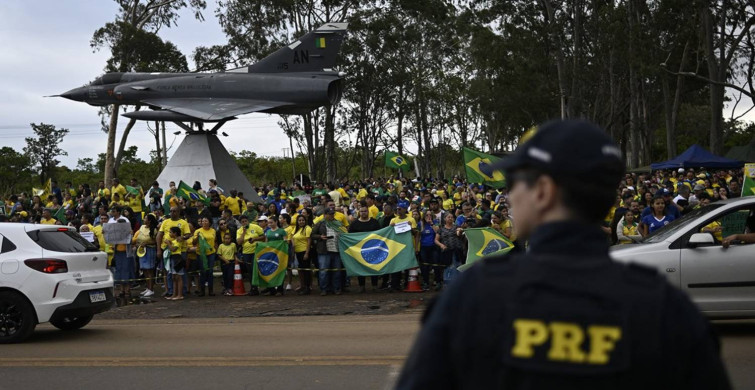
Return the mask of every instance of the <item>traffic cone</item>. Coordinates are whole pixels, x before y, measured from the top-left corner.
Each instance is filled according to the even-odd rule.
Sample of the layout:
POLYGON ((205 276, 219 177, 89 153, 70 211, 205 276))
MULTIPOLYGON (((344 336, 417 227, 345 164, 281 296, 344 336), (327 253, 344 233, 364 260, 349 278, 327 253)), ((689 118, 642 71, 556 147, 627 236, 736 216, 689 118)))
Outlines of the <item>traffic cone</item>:
POLYGON ((418 267, 409 269, 407 285, 404 292, 423 292, 420 283, 418 279, 418 267))
POLYGON ((234 277, 233 296, 241 296, 246 295, 246 293, 242 277, 240 266, 237 262, 234 268, 234 277))

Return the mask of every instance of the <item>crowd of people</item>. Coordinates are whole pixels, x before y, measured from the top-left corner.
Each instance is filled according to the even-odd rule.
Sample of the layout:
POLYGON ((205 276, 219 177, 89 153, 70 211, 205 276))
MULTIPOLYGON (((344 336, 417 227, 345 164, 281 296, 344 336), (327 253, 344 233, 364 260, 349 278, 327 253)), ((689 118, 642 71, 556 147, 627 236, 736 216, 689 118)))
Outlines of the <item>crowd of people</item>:
MULTIPOLYGON (((179 196, 175 182, 169 182, 166 190, 156 181, 145 189, 133 178, 126 187, 116 178, 107 186, 101 180, 94 189, 84 182, 75 187, 67 181, 61 189, 53 179, 48 192, 41 195, 24 193, 7 196, 0 208, 0 222, 63 224, 75 227, 81 233, 91 232, 92 243, 108 253, 120 294, 129 297, 132 288, 140 287, 142 296, 153 297, 157 285, 162 284, 162 294, 170 300, 183 300, 188 296, 216 295, 213 271, 218 268, 222 274, 220 294, 233 295, 234 265, 239 264, 250 281, 256 246, 260 242, 282 240, 289 242, 289 271, 282 285, 260 291, 252 285, 249 295, 279 295, 291 292, 310 294, 317 287, 321 295, 340 294, 351 289, 351 279, 346 276, 337 246, 338 235, 344 232, 367 232, 404 222, 411 225, 423 290, 439 289, 454 276, 454 268, 466 262, 466 240, 463 229, 474 227, 490 227, 514 242, 517 250, 527 243, 517 242, 515 224, 510 215, 507 189, 467 183, 462 177, 449 180, 394 178, 372 178, 358 181, 309 185, 278 183, 257 187, 257 194, 264 202, 251 202, 234 189, 225 190, 211 179, 205 189, 198 181, 192 186, 198 197, 179 196), (102 225, 117 222, 129 223, 134 236, 131 244, 111 245, 105 242, 102 225)), ((616 203, 604 220, 605 238, 614 244, 635 243, 689 211, 714 201, 740 196, 743 179, 742 170, 679 169, 649 173, 628 173, 617 189, 616 203)), ((407 276, 400 272, 370 279, 372 290, 401 291, 407 276)), ((355 291, 366 292, 366 278, 358 276, 355 291)))

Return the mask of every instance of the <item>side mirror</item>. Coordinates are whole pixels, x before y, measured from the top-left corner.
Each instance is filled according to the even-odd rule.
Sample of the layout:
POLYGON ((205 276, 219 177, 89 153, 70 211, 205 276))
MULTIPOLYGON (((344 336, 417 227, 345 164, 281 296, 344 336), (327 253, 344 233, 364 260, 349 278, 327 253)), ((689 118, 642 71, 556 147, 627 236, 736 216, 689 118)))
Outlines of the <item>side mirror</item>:
POLYGON ((715 241, 713 235, 710 233, 694 233, 690 238, 688 242, 688 247, 695 248, 701 246, 710 246, 715 245, 715 241))

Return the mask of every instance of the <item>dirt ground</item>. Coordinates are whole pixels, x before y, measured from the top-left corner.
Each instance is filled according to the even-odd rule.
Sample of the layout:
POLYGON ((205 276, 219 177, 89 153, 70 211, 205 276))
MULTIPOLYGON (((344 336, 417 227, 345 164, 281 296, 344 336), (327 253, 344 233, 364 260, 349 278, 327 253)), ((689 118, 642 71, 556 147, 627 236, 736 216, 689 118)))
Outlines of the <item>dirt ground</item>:
MULTIPOLYGON (((355 277, 352 284, 342 295, 320 296, 317 289, 313 290, 311 295, 298 295, 292 290, 281 296, 223 296, 216 290, 216 296, 197 297, 191 294, 181 301, 171 301, 159 296, 163 291, 159 285, 155 289, 156 294, 150 299, 138 299, 138 294, 143 288, 132 290, 133 300, 119 300, 118 305, 104 313, 97 315, 97 319, 139 319, 162 318, 226 318, 277 316, 336 315, 392 314, 410 312, 422 312, 428 303, 437 293, 433 291, 416 293, 400 292, 392 292, 373 290, 368 284, 366 293, 358 293, 355 277)), ((246 291, 250 290, 247 282, 246 291)))

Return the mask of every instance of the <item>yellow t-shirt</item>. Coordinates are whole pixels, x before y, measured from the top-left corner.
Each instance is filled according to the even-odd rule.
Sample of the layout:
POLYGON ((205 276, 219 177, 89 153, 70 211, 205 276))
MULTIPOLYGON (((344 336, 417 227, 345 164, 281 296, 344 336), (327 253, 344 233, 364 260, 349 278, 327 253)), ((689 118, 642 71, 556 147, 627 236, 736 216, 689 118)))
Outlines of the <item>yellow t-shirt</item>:
POLYGON ((308 226, 303 227, 305 228, 299 229, 297 233, 292 233, 294 248, 294 252, 305 252, 309 250, 308 244, 308 240, 311 236, 312 228, 308 226))
MULTIPOLYGON (((160 230, 163 234, 163 241, 164 241, 170 237, 170 229, 175 226, 181 228, 181 235, 191 234, 190 233, 189 223, 185 220, 181 219, 174 221, 171 219, 166 219, 161 223, 160 230)), ((188 247, 185 242, 181 248, 181 253, 186 252, 188 247)), ((163 242, 162 249, 166 247, 165 243, 163 242)))
MULTIPOLYGON (((638 230, 638 223, 634 223, 630 225, 628 225, 624 224, 622 230, 624 236, 635 236, 639 234, 637 228, 638 230)), ((625 239, 618 242, 621 244, 629 244, 633 242, 633 240, 629 239, 625 239)))
POLYGON ((295 226, 294 225, 290 225, 283 229, 285 230, 287 235, 287 239, 291 240, 294 230, 295 230, 295 226))
POLYGON ((126 197, 127 192, 125 188, 122 184, 119 184, 119 185, 115 187, 111 187, 110 191, 111 195, 117 193, 120 195, 120 199, 122 200, 126 197))
MULTIPOLYGON (((702 228, 704 229, 708 229, 713 230, 718 228, 722 226, 720 222, 718 221, 714 221, 702 228)), ((719 242, 723 241, 722 231, 713 231, 711 232, 718 241, 719 242)))
MULTIPOLYGON (((349 222, 347 217, 342 213, 338 211, 336 211, 334 215, 334 219, 339 221, 340 222, 341 222, 344 227, 348 227, 349 226, 349 222)), ((324 215, 321 215, 314 219, 313 223, 315 224, 322 220, 324 217, 324 215)))
POLYGON ((459 206, 462 202, 462 193, 458 192, 455 192, 453 195, 453 201, 456 206, 459 206))
POLYGON ((100 250, 102 251, 106 251, 107 247, 102 230, 102 226, 101 224, 91 229, 98 241, 100 250))
POLYGON ((40 224, 50 225, 54 225, 57 224, 57 220, 54 218, 46 219, 43 218, 40 220, 40 224))
POLYGON ((511 229, 511 235, 508 239, 512 241, 516 240, 516 237, 514 231, 512 221, 509 219, 504 220, 500 225, 502 233, 505 232, 506 227, 511 229))
POLYGON ((250 239, 259 237, 264 235, 263 229, 259 226, 255 224, 249 224, 245 232, 245 228, 239 228, 237 231, 237 235, 236 240, 243 239, 242 254, 253 254, 255 253, 257 242, 251 243, 249 241, 250 239))
MULTIPOLYGON (((134 233, 133 239, 134 243, 138 246, 156 246, 156 237, 150 237, 149 234, 150 230, 148 226, 142 225, 139 230, 134 233)), ((158 233, 156 231, 155 235, 158 233)))
POLYGON ((198 238, 197 236, 201 234, 204 238, 210 247, 205 253, 205 255, 210 255, 216 253, 215 249, 216 245, 215 241, 216 239, 216 233, 215 229, 211 228, 208 229, 200 228, 195 230, 194 236, 196 245, 198 251, 199 245, 198 238))
POLYGON ((186 251, 187 250, 183 249, 183 245, 186 245, 186 241, 180 242, 179 242, 178 238, 172 239, 174 238, 166 238, 168 239, 163 239, 163 248, 161 249, 169 248, 172 254, 177 254, 182 253, 186 251), (167 244, 170 243, 170 246, 167 244), (178 248, 178 250, 175 249, 178 248))
POLYGON ((364 199, 368 194, 366 190, 367 189, 361 188, 358 192, 356 196, 356 199, 360 201, 364 199))
POLYGON ((237 197, 227 197, 223 203, 224 204, 226 209, 230 210, 233 216, 238 216, 241 214, 240 199, 237 197))
POLYGON ((105 188, 101 189, 98 189, 97 192, 97 197, 99 198, 110 199, 111 196, 110 191, 109 189, 105 188))
POLYGON ((449 211, 453 209, 454 207, 454 200, 448 198, 442 201, 442 207, 445 211, 449 211))
POLYGON ((342 197, 341 201, 341 205, 342 204, 348 203, 349 199, 349 196, 344 189, 339 187, 337 190, 341 196, 342 197))
POLYGON ((133 195, 129 197, 128 202, 130 208, 136 213, 141 213, 142 211, 141 202, 141 198, 133 195))
POLYGON ((235 243, 231 242, 229 245, 224 244, 220 244, 217 250, 218 256, 220 260, 227 264, 228 263, 235 260, 235 255, 237 248, 235 243))
POLYGON ((66 210, 71 209, 73 209, 74 205, 73 206, 73 201, 72 199, 70 200, 64 200, 62 207, 66 209, 66 210))
POLYGON ((392 219, 391 218, 390 224, 394 225, 397 224, 404 222, 409 222, 412 229, 416 229, 417 227, 416 220, 409 215, 408 214, 405 218, 401 218, 397 216, 392 219))
POLYGON ((368 209, 369 213, 369 217, 377 219, 377 218, 379 214, 379 209, 374 205, 371 206, 370 205, 368 209))

